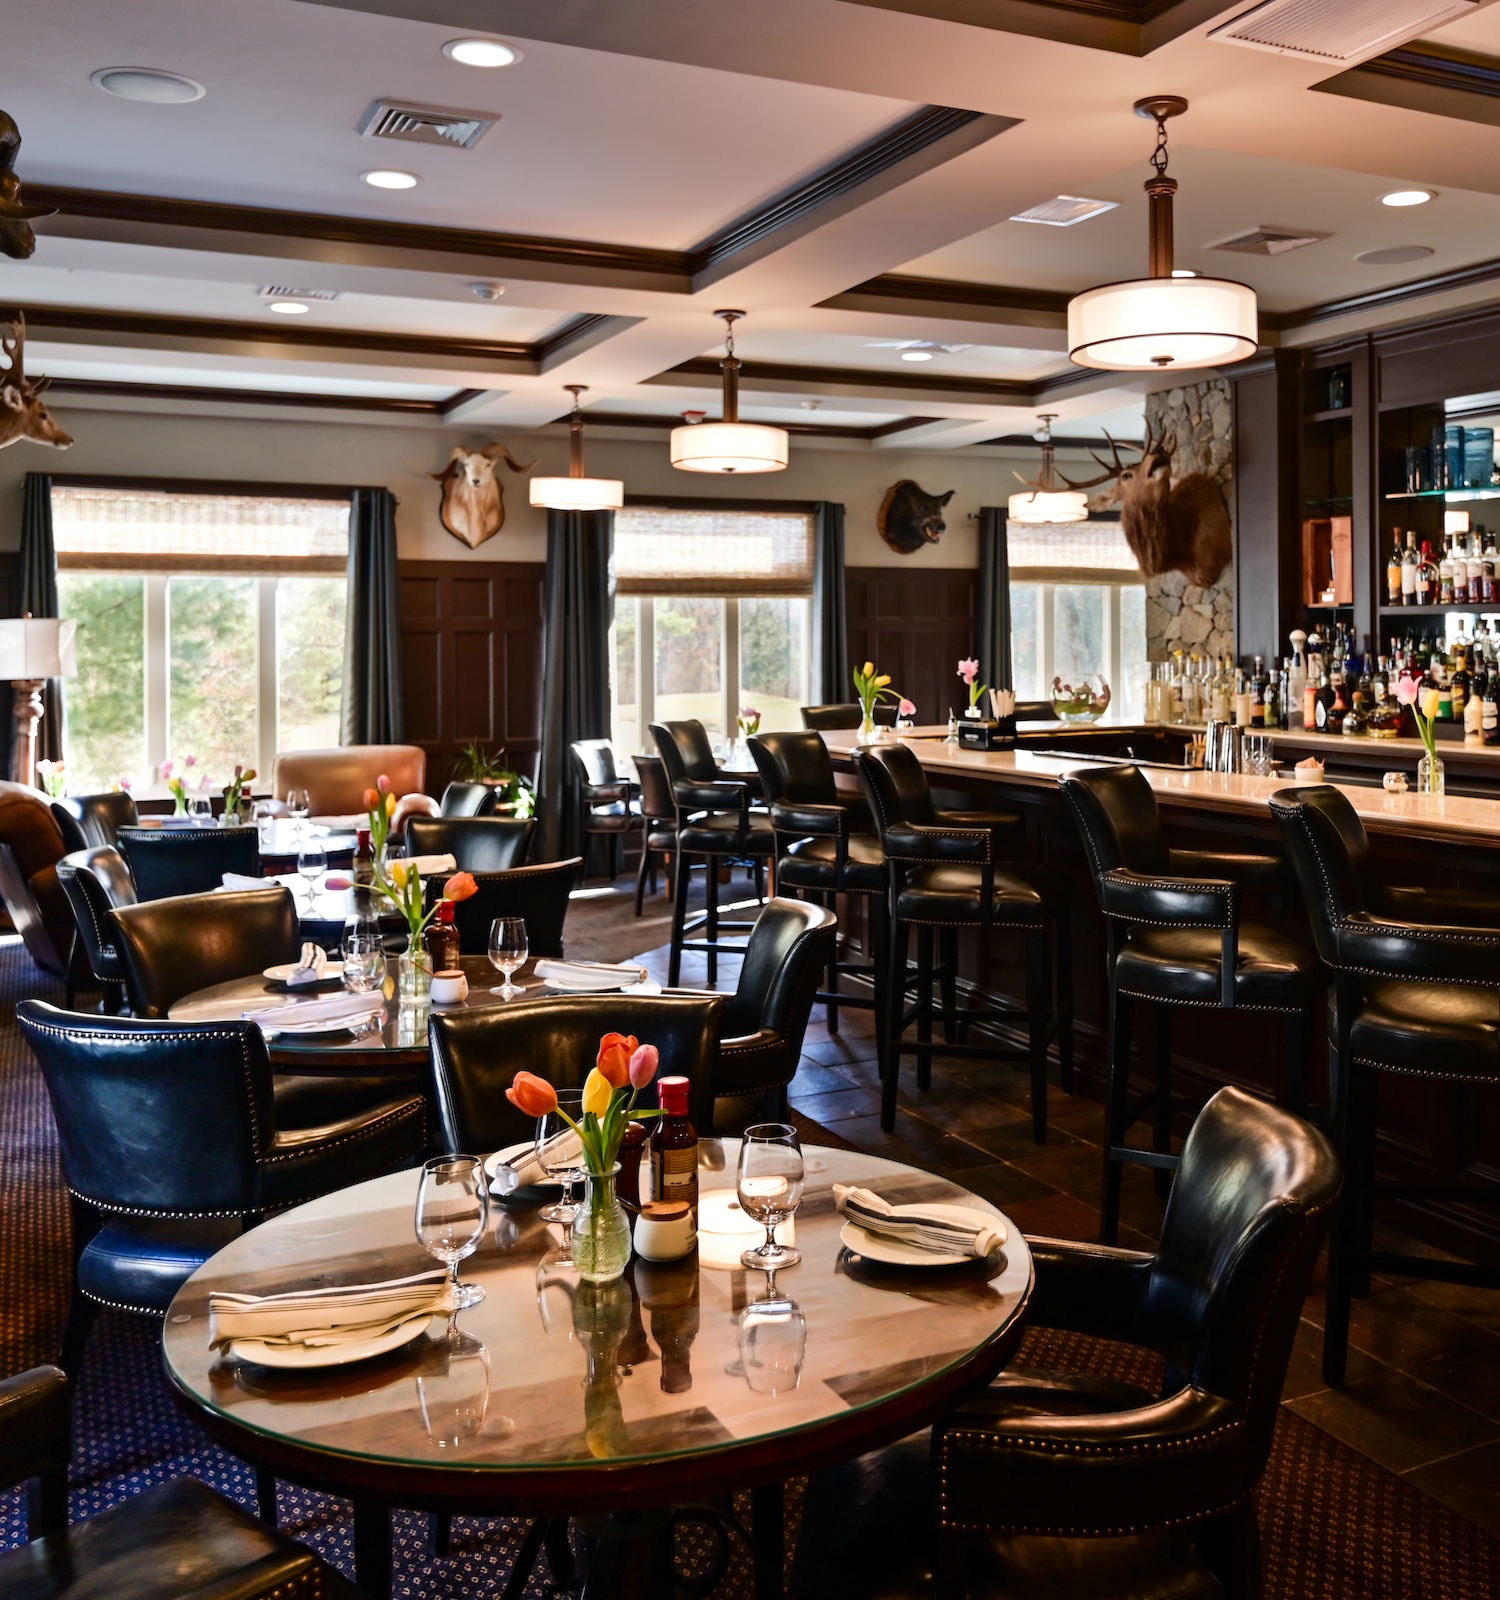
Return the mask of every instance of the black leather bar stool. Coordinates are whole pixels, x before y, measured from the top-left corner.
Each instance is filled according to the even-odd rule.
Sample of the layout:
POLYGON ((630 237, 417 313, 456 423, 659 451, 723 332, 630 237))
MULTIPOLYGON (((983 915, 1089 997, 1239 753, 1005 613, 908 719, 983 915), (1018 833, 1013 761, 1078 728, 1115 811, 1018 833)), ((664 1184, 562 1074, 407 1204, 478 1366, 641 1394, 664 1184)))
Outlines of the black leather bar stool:
POLYGON ((1326 972, 1306 935, 1288 926, 1244 921, 1239 914, 1242 892, 1282 893, 1285 869, 1278 857, 1175 850, 1167 846, 1154 791, 1137 767, 1076 768, 1059 779, 1082 836, 1107 934, 1107 977, 1110 999, 1109 1058, 1101 1231, 1106 1244, 1117 1238, 1123 1164, 1141 1164, 1157 1169, 1162 1191, 1180 1160, 1170 1150, 1172 1114, 1198 1107, 1172 1094, 1170 1077, 1172 1006, 1278 1013, 1285 1017, 1285 1067, 1281 1098, 1291 1111, 1306 1117, 1312 1008, 1328 985, 1326 972), (1129 1079, 1134 1001, 1156 1002, 1155 1085, 1132 1104, 1129 1079), (1154 1114, 1153 1149, 1126 1147, 1126 1131, 1149 1112, 1154 1114))
POLYGON ((1044 871, 999 864, 1021 846, 1022 819, 1007 813, 937 811, 922 767, 908 746, 894 742, 857 747, 852 753, 888 862, 890 937, 887 1021, 882 1059, 882 1127, 894 1126, 901 1053, 917 1054, 919 1090, 930 1088, 932 1054, 1030 1062, 1034 1138, 1045 1143, 1047 1120, 1047 1054, 1055 1036, 1066 1082, 1072 1075, 1070 910, 1066 885, 1044 871), (1026 1002, 1023 1009, 1002 1006, 958 1009, 956 1002, 957 931, 964 927, 1026 934, 1026 1002), (1008 1026, 1025 1021, 1028 1031, 1027 1049, 955 1042, 956 1027, 982 1021, 1008 1026), (908 931, 918 928, 916 1004, 906 1010, 908 931), (944 1023, 946 1042, 932 1042, 933 1019, 944 1023), (933 979, 942 983, 942 1005, 932 1006, 933 979), (1054 952, 1057 958, 1057 1001, 1052 1006, 1054 952), (935 934, 941 937, 941 964, 934 964, 935 934), (917 1040, 907 1043, 904 1032, 915 1021, 917 1040))
POLYGON ((667 774, 677 815, 677 843, 673 871, 674 907, 669 975, 672 987, 679 983, 683 950, 706 951, 709 985, 716 983, 719 951, 742 955, 744 946, 720 941, 721 930, 749 931, 754 919, 722 919, 719 914, 718 865, 744 863, 754 870, 758 898, 765 899, 764 870, 774 851, 774 837, 769 816, 751 810, 751 791, 747 783, 722 772, 715 762, 708 736, 701 722, 692 720, 651 725, 667 774), (706 910, 689 920, 687 914, 691 856, 699 855, 707 859, 706 910), (686 935, 702 928, 706 938, 692 941, 686 935))
POLYGON ((1363 825, 1347 798, 1328 785, 1280 790, 1269 799, 1306 901, 1319 953, 1335 974, 1329 1021, 1335 1128, 1347 1172, 1346 1195, 1330 1252, 1323 1362, 1324 1379, 1335 1386, 1344 1380, 1351 1300, 1366 1293, 1371 1271, 1500 1289, 1500 1269, 1372 1249, 1374 1203, 1381 1198, 1493 1200, 1492 1188, 1456 1176, 1445 1182, 1401 1182, 1376 1178, 1377 1098, 1381 1074, 1426 1085, 1500 1087, 1500 899, 1460 891, 1380 885, 1363 825))
MULTIPOLYGON (((817 706, 804 706, 800 708, 804 729, 816 731, 845 731, 859 729, 863 718, 863 711, 859 702, 826 704, 817 706)), ((897 719, 898 707, 888 702, 879 702, 874 709, 874 721, 880 726, 893 726, 897 719)))
POLYGON ((642 851, 637 880, 635 913, 638 918, 643 914, 643 902, 648 876, 652 895, 657 893, 658 856, 666 856, 669 864, 676 851, 676 810, 664 762, 660 756, 640 754, 633 758, 636 769, 640 795, 639 804, 643 824, 642 851))
POLYGON ((622 866, 622 841, 627 834, 641 825, 639 806, 634 800, 632 782, 620 774, 612 744, 608 739, 573 741, 571 748, 580 776, 584 829, 586 840, 584 878, 587 874, 593 839, 604 838, 611 882, 618 877, 622 866))
MULTIPOLYGON (((109 913, 116 908, 137 903, 134 883, 122 857, 112 846, 74 851, 57 863, 58 880, 72 910, 77 927, 79 943, 86 956, 89 968, 102 989, 101 1011, 117 1015, 125 1004, 125 971, 109 913)), ((68 1009, 72 1010, 77 986, 71 967, 66 997, 68 1009)))
POLYGON ((883 977, 888 959, 888 866, 863 797, 838 791, 831 759, 820 732, 766 733, 750 738, 749 745, 759 772, 776 839, 776 881, 779 894, 794 891, 836 912, 838 894, 860 895, 867 905, 871 960, 857 963, 841 960, 836 941, 827 968, 826 986, 814 998, 824 1004, 829 1031, 837 1033, 839 1005, 876 1011, 877 1037, 884 1040, 883 977), (869 996, 840 993, 840 974, 867 976, 873 981, 869 996))

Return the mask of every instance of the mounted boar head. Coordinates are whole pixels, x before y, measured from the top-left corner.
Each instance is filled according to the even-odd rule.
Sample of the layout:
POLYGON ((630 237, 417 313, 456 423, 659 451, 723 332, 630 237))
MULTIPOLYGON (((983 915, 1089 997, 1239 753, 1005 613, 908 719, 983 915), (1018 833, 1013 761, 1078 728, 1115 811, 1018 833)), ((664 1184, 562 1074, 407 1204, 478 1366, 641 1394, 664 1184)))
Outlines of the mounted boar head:
POLYGON ((31 223, 33 219, 54 215, 57 208, 27 204, 22 200, 20 181, 14 170, 21 143, 18 126, 9 115, 0 110, 0 252, 15 259, 26 259, 34 253, 35 238, 31 223))
POLYGON ((0 322, 0 388, 0 448, 23 439, 65 449, 75 441, 50 415, 40 397, 50 382, 48 377, 29 382, 24 375, 24 316, 18 312, 12 322, 0 322))
POLYGON ((1110 464, 1091 452, 1105 471, 1097 477, 1077 482, 1061 474, 1071 489, 1086 489, 1113 480, 1121 506, 1123 533, 1145 577, 1181 570, 1195 584, 1205 588, 1214 584, 1232 557, 1232 534, 1228 509, 1220 486, 1204 473, 1191 473, 1172 483, 1171 458, 1176 448, 1175 433, 1153 441, 1149 425, 1140 460, 1129 464, 1121 462, 1118 444, 1106 433, 1114 458, 1110 464))
POLYGON ((429 475, 441 484, 440 515, 444 527, 472 549, 492 538, 502 528, 505 516, 502 487, 495 475, 497 460, 502 458, 514 472, 525 472, 534 464, 517 463, 502 444, 495 443, 477 452, 459 446, 454 448, 449 464, 442 473, 429 475))
POLYGON ((925 493, 913 480, 901 480, 887 492, 878 515, 879 531, 888 544, 899 553, 911 554, 928 544, 937 542, 947 529, 942 513, 955 491, 936 496, 925 493))

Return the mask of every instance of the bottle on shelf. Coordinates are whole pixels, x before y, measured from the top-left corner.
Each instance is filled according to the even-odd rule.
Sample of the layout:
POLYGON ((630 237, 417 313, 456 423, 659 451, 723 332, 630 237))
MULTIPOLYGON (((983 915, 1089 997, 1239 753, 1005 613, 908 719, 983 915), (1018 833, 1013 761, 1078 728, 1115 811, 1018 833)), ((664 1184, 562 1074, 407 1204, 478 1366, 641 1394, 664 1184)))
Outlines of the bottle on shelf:
POLYGON ((1438 564, 1432 559, 1431 541, 1423 541, 1421 559, 1418 566, 1416 588, 1416 605, 1427 606, 1437 604, 1440 576, 1438 564))
POLYGON ((1471 677, 1466 665, 1466 653, 1460 648, 1456 648, 1449 673, 1451 706, 1453 719, 1467 724, 1466 713, 1471 687, 1471 677))
POLYGON ((1254 666, 1250 681, 1249 716, 1249 726, 1254 729, 1264 729, 1266 725, 1266 698, 1269 679, 1263 656, 1255 655, 1254 666))
POLYGON ((1320 662, 1316 687, 1313 693, 1313 725, 1316 731, 1321 733, 1331 731, 1328 726, 1329 717, 1335 705, 1336 695, 1328 674, 1320 662))
POLYGON ((1402 605, 1402 546, 1400 530, 1395 530, 1393 548, 1386 570, 1387 592, 1387 604, 1392 606, 1402 605))
POLYGON ((1303 726, 1303 712, 1305 692, 1308 679, 1306 650, 1307 636, 1300 628, 1291 632, 1290 637, 1293 653, 1291 658, 1284 704, 1284 710, 1289 729, 1303 726))
POLYGON ((1482 716, 1482 737, 1484 745, 1492 747, 1500 745, 1500 674, 1491 671, 1488 677, 1482 716))
POLYGON ((1484 563, 1481 542, 1481 530, 1477 525, 1468 537, 1467 567, 1468 589, 1468 604, 1475 605, 1483 603, 1484 596, 1483 577, 1484 563))
POLYGON ((1319 725, 1317 719, 1317 698, 1323 686, 1320 666, 1310 667, 1304 684, 1303 703, 1303 727, 1307 730, 1317 730, 1319 725))
POLYGON ((1405 534, 1406 542, 1402 560, 1402 580, 1401 603, 1406 606, 1418 605, 1418 582, 1420 567, 1420 562, 1415 546, 1415 531, 1408 529, 1405 534))
POLYGON ((1291 657, 1284 657, 1278 677, 1276 692, 1276 726, 1283 731, 1290 730, 1291 681, 1292 661, 1291 657))
POLYGON ((1492 604, 1497 600, 1497 578, 1496 571, 1497 555, 1494 531, 1485 531, 1483 549, 1481 560, 1481 603, 1492 604))
POLYGON ((1437 564, 1438 572, 1438 583, 1435 604, 1453 604, 1455 599, 1454 586, 1454 570, 1452 556, 1452 535, 1447 535, 1441 548, 1441 557, 1437 564))
POLYGON ((1248 727, 1250 723, 1251 707, 1251 694, 1248 681, 1243 670, 1238 670, 1236 674, 1233 702, 1233 722, 1240 727, 1248 727))

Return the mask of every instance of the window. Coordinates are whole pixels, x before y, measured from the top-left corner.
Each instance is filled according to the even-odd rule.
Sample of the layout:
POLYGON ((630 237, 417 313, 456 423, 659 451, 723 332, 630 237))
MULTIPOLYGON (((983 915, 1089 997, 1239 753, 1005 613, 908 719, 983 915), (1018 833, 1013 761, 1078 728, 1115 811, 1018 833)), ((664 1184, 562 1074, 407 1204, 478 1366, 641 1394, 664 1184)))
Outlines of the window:
POLYGON ((1016 693, 1020 700, 1047 700, 1053 679, 1099 672, 1112 686, 1112 713, 1130 721, 1143 718, 1147 660, 1144 583, 1118 523, 1103 522, 1068 525, 1007 525, 1011 576, 1012 664, 1016 693))
POLYGON ((154 789, 163 763, 192 759, 213 787, 222 786, 237 763, 268 773, 276 751, 338 743, 344 643, 349 504, 348 500, 62 486, 52 489, 61 612, 78 620, 78 673, 66 686, 66 755, 75 790, 101 790, 125 779, 139 792, 154 789))
POLYGON ((741 708, 759 710, 765 731, 801 727, 800 708, 808 700, 814 535, 812 515, 800 511, 629 507, 617 515, 615 527, 616 605, 612 642, 612 736, 621 752, 641 749, 651 722, 697 718, 714 737, 733 735, 741 708))

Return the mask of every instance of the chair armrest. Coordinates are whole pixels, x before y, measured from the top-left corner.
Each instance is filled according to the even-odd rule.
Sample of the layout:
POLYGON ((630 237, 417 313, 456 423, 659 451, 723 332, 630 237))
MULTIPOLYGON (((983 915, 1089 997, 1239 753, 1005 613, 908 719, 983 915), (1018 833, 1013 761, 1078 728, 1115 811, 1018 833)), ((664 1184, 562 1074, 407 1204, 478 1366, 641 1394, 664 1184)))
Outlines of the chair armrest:
POLYGON ((1286 886, 1286 863, 1282 857, 1271 855, 1236 854, 1171 849, 1169 853, 1171 873, 1193 878, 1227 879, 1246 891, 1273 894, 1283 892, 1286 886))
POLYGON ((681 808, 695 810, 734 811, 745 812, 748 808, 748 792, 743 784, 681 781, 673 784, 674 799, 681 808))
POLYGON ((1153 1254, 1094 1244, 1027 1236, 1035 1270, 1035 1284, 1028 1310, 1029 1319, 1038 1325, 1069 1330, 1121 1342, 1138 1342, 1154 1260, 1153 1254))
POLYGON ((1335 928, 1338 967, 1365 975, 1500 988, 1500 931, 1478 928, 1412 924, 1382 920, 1367 913, 1355 913, 1341 920, 1335 928))
POLYGON ((991 862, 993 837, 988 828, 963 829, 902 822, 885 831, 883 843, 888 859, 930 863, 959 862, 985 865, 991 862))
POLYGON ((1164 926, 1182 926, 1224 930, 1236 927, 1235 885, 1229 881, 1160 877, 1120 869, 1105 870, 1099 877, 1101 908, 1105 915, 1164 926))
POLYGON ((583 798, 589 803, 628 803, 631 796, 631 785, 626 779, 603 784, 582 783, 581 787, 583 798))
POLYGON ((423 1094, 398 1094, 389 1100, 337 1122, 307 1128, 277 1129, 268 1149, 260 1157, 263 1202, 266 1210, 316 1197, 367 1179, 396 1166, 410 1164, 427 1142, 427 1097, 423 1094))
POLYGON ((1500 896, 1466 889, 1386 885, 1380 888, 1380 910, 1397 922, 1481 928, 1500 928, 1500 896))
POLYGON ((972 829, 983 828, 989 830, 998 842, 1002 839, 1015 845, 1024 839, 1025 825, 1022 816, 1008 812, 953 810, 942 809, 935 812, 938 825, 949 828, 972 829))
POLYGON ((844 806, 776 801, 771 804, 769 811, 773 826, 777 832, 836 838, 846 838, 849 832, 849 814, 844 806))
POLYGON ((1160 1527, 1165 1514, 1182 1523, 1231 1505, 1252 1488, 1258 1465, 1241 1406, 1191 1386, 1164 1400, 1131 1410, 1084 1415, 1062 1415, 1032 1411, 1004 1415, 1005 1385, 984 1390, 932 1429, 938 1496, 945 1528, 1056 1534, 1098 1534, 1101 1504, 1107 1503, 1110 1527, 1121 1532, 1160 1527))
POLYGON ((71 1448, 71 1415, 70 1386, 65 1375, 56 1367, 44 1364, 0 1381, 0 1490, 5 1490, 40 1474, 67 1470, 71 1448))
POLYGON ((715 1076, 715 1096, 744 1095, 780 1087, 792 1081, 798 1067, 798 1054, 790 1049, 787 1033, 764 1027, 755 1033, 720 1040, 718 1069, 715 1076))

